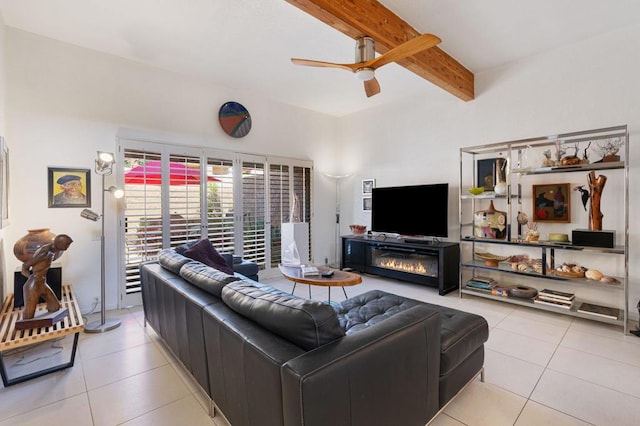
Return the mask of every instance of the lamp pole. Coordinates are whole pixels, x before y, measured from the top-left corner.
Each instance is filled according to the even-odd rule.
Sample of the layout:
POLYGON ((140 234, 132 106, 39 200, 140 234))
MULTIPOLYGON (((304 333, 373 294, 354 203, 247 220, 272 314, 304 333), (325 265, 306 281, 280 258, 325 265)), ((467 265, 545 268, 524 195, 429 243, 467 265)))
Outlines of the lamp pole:
POLYGON ((336 185, 336 195, 335 218, 335 235, 336 239, 335 252, 334 260, 336 268, 339 268, 340 262, 340 217, 341 213, 340 208, 340 183, 342 179, 346 178, 351 176, 352 174, 337 175, 325 174, 325 176, 335 179, 336 185))
POLYGON ((84 331, 88 333, 101 333, 109 331, 118 327, 121 325, 121 321, 117 318, 106 319, 106 292, 105 269, 105 194, 109 190, 105 188, 105 174, 111 174, 111 168, 106 171, 96 169, 96 172, 101 174, 102 178, 102 186, 101 229, 101 301, 101 317, 100 321, 94 321, 86 325, 85 326, 84 331))

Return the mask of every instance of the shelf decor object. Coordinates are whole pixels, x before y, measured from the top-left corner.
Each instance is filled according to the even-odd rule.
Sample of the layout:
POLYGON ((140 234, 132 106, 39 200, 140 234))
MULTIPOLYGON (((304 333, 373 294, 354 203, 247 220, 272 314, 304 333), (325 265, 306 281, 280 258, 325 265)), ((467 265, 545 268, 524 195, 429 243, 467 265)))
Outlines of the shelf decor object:
POLYGON ((620 326, 628 335, 629 291, 629 137, 627 125, 610 127, 460 148, 459 216, 460 232, 460 296, 470 295, 620 326), (489 289, 467 284, 476 276, 488 276, 500 284, 489 289), (588 218, 579 207, 572 217, 571 198, 581 201, 585 212, 590 211, 588 218), (504 177, 507 189, 498 193, 494 185, 504 177), (469 188, 484 187, 485 192, 479 195, 469 195, 469 188), (495 163, 501 158, 505 160, 504 176, 495 175, 502 169, 495 163), (570 300, 557 300, 558 296, 570 295, 570 300), (607 230, 602 230, 603 216, 607 222, 607 230), (601 205, 606 207, 605 218, 600 210, 601 205), (609 189, 603 197, 605 182, 609 189), (520 290, 523 297, 513 297, 520 290))
POLYGON ((506 212, 496 210, 492 199, 488 209, 476 212, 474 215, 474 232, 476 237, 481 238, 505 239, 507 235, 507 219, 506 212))

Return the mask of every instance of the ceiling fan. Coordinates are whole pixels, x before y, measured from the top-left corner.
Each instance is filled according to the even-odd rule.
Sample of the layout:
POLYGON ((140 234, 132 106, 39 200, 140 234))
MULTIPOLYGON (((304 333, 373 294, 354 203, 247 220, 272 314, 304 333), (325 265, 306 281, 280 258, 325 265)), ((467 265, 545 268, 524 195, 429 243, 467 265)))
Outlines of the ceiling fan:
POLYGON ((389 63, 398 61, 432 47, 441 42, 441 39, 434 35, 430 34, 423 34, 391 49, 379 57, 375 57, 375 46, 373 38, 366 36, 356 40, 355 59, 355 63, 351 64, 342 64, 295 58, 291 59, 292 63, 299 65, 333 68, 341 68, 355 73, 357 79, 363 81, 367 98, 380 93, 380 87, 375 75, 375 70, 380 67, 389 63))

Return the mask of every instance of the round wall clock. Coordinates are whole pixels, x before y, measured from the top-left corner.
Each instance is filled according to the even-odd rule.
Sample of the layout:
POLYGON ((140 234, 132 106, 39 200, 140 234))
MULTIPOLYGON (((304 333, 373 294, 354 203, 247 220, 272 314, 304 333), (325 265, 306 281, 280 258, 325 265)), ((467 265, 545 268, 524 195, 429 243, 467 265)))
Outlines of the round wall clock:
POLYGON ((239 103, 231 101, 222 105, 219 111, 219 122, 224 131, 229 135, 236 138, 240 138, 246 136, 249 132, 251 128, 251 117, 247 109, 239 103))

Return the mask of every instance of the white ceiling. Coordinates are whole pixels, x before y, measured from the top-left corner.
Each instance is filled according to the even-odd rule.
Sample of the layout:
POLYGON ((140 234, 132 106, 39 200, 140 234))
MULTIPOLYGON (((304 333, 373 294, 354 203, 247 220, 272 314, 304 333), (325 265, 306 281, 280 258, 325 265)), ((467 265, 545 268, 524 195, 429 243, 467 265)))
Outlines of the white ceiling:
MULTIPOLYGON (((286 103, 332 115, 339 116, 418 94, 428 97, 453 96, 396 64, 389 64, 376 72, 382 90, 381 94, 367 99, 362 86, 351 73, 336 69, 313 68, 291 65, 289 58, 297 57, 335 62, 353 62, 355 41, 282 0, 0 0, 0 11, 6 25, 66 42, 192 76, 231 88, 245 90, 286 103)), ((380 1, 420 32, 435 34, 442 39, 440 47, 474 73, 480 72, 516 60, 640 22, 640 0, 541 0, 533 1, 493 0, 382 0, 380 1)))

